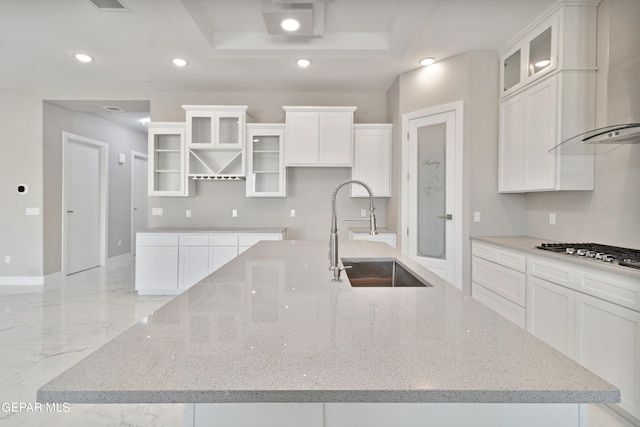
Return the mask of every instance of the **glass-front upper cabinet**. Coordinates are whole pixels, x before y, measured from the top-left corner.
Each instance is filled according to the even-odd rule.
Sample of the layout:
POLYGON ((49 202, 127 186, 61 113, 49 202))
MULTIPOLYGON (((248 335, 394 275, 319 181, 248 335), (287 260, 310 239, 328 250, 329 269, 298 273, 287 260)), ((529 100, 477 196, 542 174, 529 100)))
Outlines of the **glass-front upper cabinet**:
POLYGON ((185 123, 166 122, 168 123, 153 122, 148 125, 148 195, 153 196, 188 196, 188 188, 185 167, 185 148, 184 144, 185 138, 185 123))
POLYGON ((246 183, 246 197, 286 197, 286 169, 284 165, 283 142, 285 129, 284 124, 253 124, 248 126, 247 138, 248 168, 246 183))
POLYGON ((549 27, 529 42, 529 50, 528 73, 529 77, 541 72, 551 67, 552 63, 552 36, 553 28, 549 27))
POLYGON ((553 15, 525 35, 509 45, 500 52, 501 63, 500 96, 504 97, 557 68, 557 52, 558 38, 557 34, 558 22, 557 17, 553 15))
POLYGON ((247 106, 219 106, 197 105, 182 105, 186 112, 186 120, 187 124, 186 133, 187 146, 191 148, 202 148, 239 149, 243 147, 245 135, 244 131, 247 119, 247 106))
POLYGON ((502 85, 503 91, 507 91, 520 83, 521 79, 521 49, 517 49, 516 51, 511 54, 504 60, 503 65, 503 80, 502 85))

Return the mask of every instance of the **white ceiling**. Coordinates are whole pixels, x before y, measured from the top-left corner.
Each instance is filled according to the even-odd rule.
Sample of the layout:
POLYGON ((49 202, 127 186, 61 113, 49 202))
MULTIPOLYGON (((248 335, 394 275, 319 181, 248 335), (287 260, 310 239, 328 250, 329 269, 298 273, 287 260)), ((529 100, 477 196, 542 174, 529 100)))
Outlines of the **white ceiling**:
POLYGON ((418 67, 418 60, 427 56, 443 59, 470 50, 484 49, 497 50, 555 2, 555 0, 325 0, 313 5, 315 12, 323 17, 318 35, 299 38, 268 34, 262 13, 263 7, 281 7, 283 3, 312 1, 308 0, 119 0, 127 7, 126 11, 102 11, 89 0, 0 0, 0 90, 43 90, 83 92, 112 92, 117 100, 117 92, 184 91, 317 91, 384 92, 392 85, 397 75, 418 67), (81 64, 73 58, 76 52, 84 52, 96 58, 91 64, 81 64), (294 62, 298 57, 307 57, 313 62, 308 69, 298 69, 294 62), (190 62, 185 68, 177 68, 170 61, 175 57, 185 58, 190 62))

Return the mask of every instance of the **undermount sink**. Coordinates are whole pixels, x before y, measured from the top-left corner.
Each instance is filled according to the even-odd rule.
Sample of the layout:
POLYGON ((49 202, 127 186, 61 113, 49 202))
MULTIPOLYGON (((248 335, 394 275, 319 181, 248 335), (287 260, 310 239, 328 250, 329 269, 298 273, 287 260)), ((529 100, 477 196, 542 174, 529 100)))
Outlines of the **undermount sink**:
POLYGON ((350 282, 352 287, 432 287, 433 285, 418 277, 411 272, 394 258, 374 259, 342 258, 342 263, 345 268, 345 272, 350 282))

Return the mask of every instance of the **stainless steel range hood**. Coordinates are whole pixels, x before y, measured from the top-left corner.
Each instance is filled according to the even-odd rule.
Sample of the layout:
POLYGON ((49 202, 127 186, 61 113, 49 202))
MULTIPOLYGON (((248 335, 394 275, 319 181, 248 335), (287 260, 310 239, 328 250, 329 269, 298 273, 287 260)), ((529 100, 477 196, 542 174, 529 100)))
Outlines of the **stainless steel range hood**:
POLYGON ((560 154, 605 154, 614 150, 625 144, 636 144, 640 143, 640 123, 630 123, 602 127, 576 136, 564 141, 553 148, 548 152, 560 154))

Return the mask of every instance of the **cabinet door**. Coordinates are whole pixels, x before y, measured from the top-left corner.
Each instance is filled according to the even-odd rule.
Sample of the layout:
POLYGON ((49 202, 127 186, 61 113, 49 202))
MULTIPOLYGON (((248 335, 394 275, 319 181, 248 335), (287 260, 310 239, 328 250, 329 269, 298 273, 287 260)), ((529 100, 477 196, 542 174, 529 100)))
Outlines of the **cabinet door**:
POLYGON ((227 263, 235 258, 238 254, 238 246, 220 246, 216 247, 209 247, 209 273, 212 273, 227 263))
POLYGON ((246 197, 286 197, 286 184, 283 149, 284 130, 283 126, 273 127, 264 127, 254 126, 247 132, 248 171, 246 183, 246 197))
POLYGON ((286 129, 285 133, 286 155, 286 165, 317 165, 319 158, 319 153, 318 149, 319 139, 319 115, 315 112, 286 112, 286 129))
POLYGON ((155 293, 162 293, 162 291, 169 291, 169 293, 175 293, 178 288, 178 247, 176 243, 176 246, 138 246, 136 252, 136 279, 135 288, 140 294, 155 293))
POLYGON ((588 369, 610 382, 621 390, 621 400, 620 407, 635 417, 640 419, 640 365, 638 361, 640 356, 640 313, 619 306, 578 292, 576 296, 576 309, 575 356, 576 360, 588 369))
POLYGON ((319 164, 326 166, 352 166, 353 135, 353 113, 349 112, 322 112, 319 116, 319 164))
POLYGON ((557 88, 557 77, 553 77, 543 82, 539 83, 523 92, 524 102, 524 135, 523 158, 524 184, 526 190, 545 190, 554 189, 556 185, 557 160, 556 155, 548 152, 556 145, 556 136, 557 132, 556 121, 558 105, 557 88))
POLYGON ((187 289, 206 277, 209 273, 209 248, 206 246, 188 246, 180 248, 179 269, 179 288, 183 290, 187 289))
MULTIPOLYGON (((375 197, 391 197, 391 168, 392 134, 391 125, 384 125, 384 127, 356 127, 354 131, 354 158, 352 172, 352 179, 358 179, 368 184, 371 188, 375 197)), ((367 192, 362 186, 354 185, 350 185, 351 197, 369 197, 367 192)))
POLYGON ((574 343, 574 308, 575 292, 571 290, 529 275, 527 283, 527 300, 526 304, 527 326, 527 331, 569 357, 573 357, 574 343))
POLYGON ((500 121, 499 138, 499 192, 523 191, 523 173, 522 169, 523 155, 523 129, 522 125, 524 114, 523 102, 521 97, 517 96, 499 104, 500 121))
POLYGON ((214 147, 221 148, 242 148, 244 143, 245 113, 243 112, 231 112, 217 112, 214 116, 215 124, 214 128, 213 141, 214 147))
POLYGON ((188 190, 185 166, 185 130, 184 123, 151 123, 148 129, 148 151, 149 155, 148 172, 148 195, 153 196, 188 196, 188 190))

